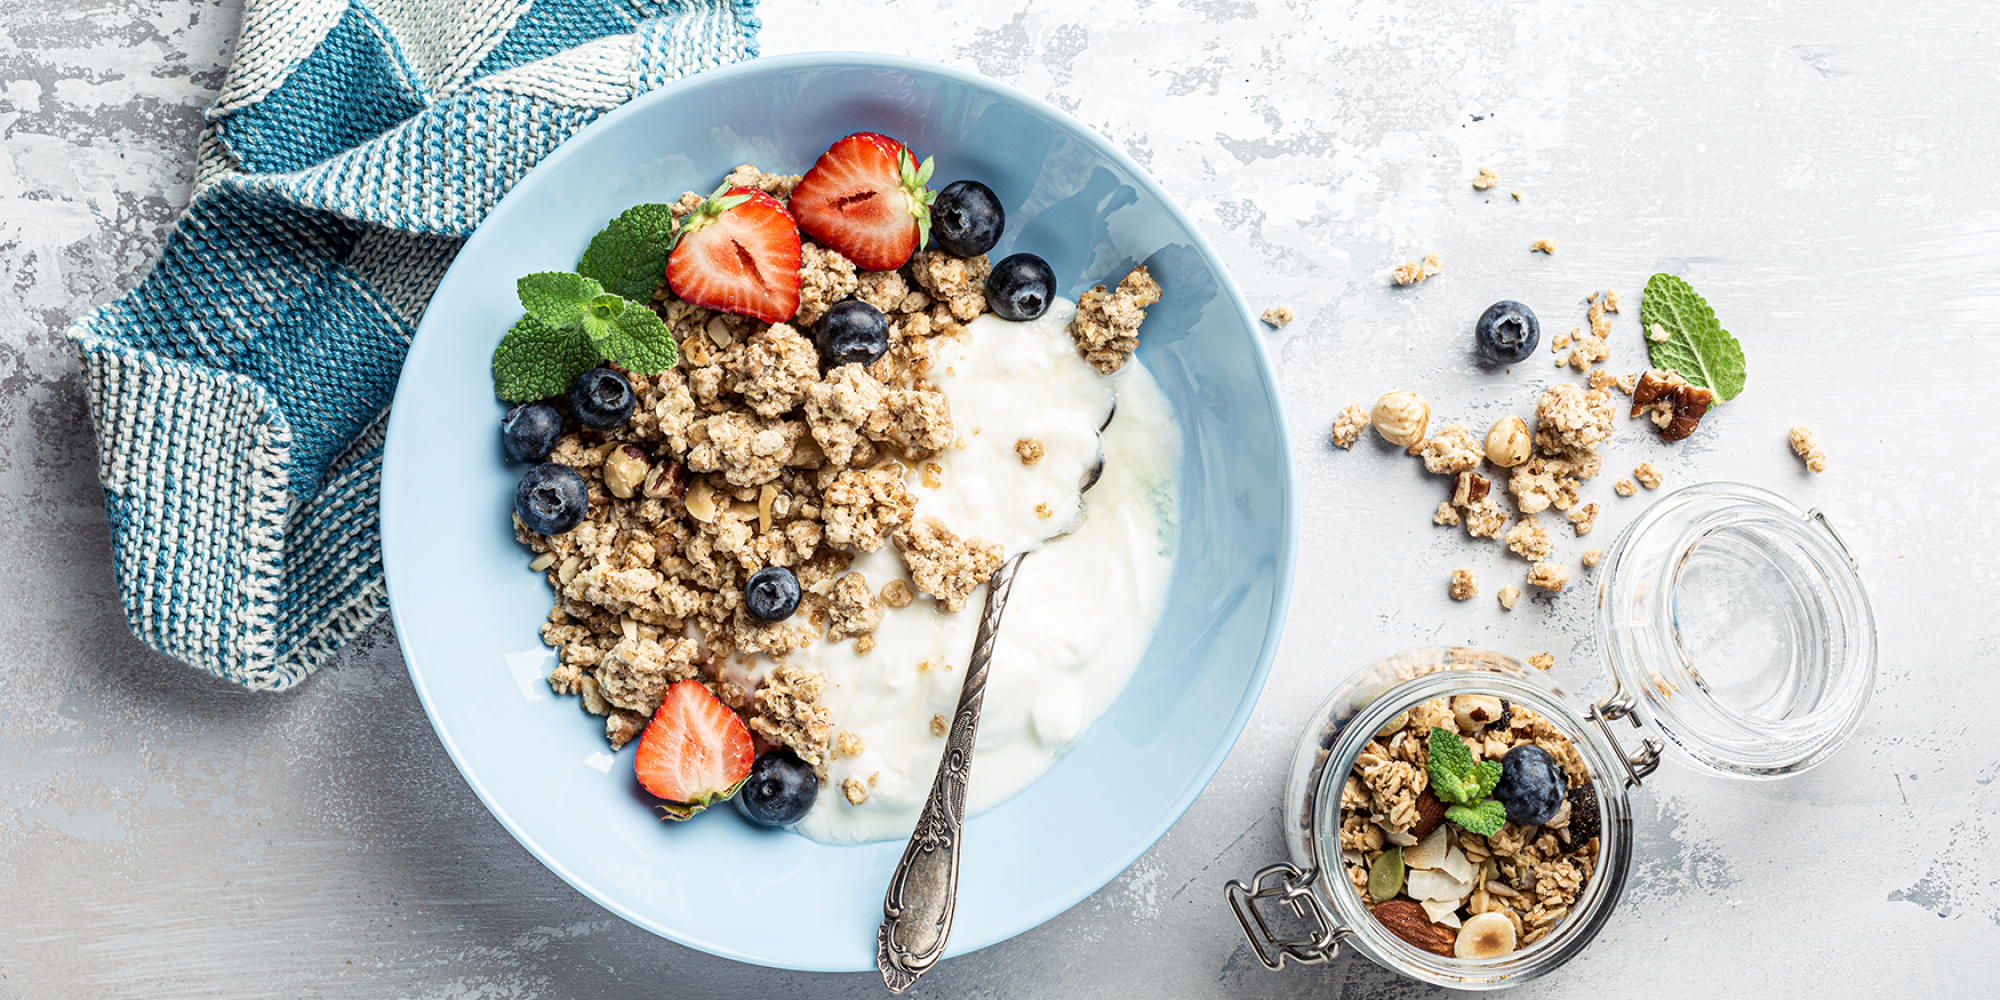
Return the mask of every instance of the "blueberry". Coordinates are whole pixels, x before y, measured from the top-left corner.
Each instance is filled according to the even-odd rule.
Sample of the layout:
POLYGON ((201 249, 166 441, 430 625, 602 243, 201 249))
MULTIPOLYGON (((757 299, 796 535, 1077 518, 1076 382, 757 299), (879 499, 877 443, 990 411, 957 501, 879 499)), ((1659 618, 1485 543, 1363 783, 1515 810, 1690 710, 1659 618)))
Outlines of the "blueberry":
POLYGON ((530 467, 518 483, 515 493, 515 510, 529 529, 543 535, 560 535, 576 527, 587 513, 589 502, 588 490, 583 477, 570 467, 559 463, 542 463, 530 467))
POLYGON ((626 423, 636 405, 636 398, 625 375, 611 368, 595 368, 580 375, 573 384, 569 394, 570 403, 579 421, 588 427, 600 430, 616 429, 626 423))
POLYGON ((764 826, 785 826, 800 820, 814 803, 818 789, 818 779, 811 767, 805 764, 790 749, 779 749, 757 758, 737 798, 742 810, 753 821, 764 826))
POLYGON ((542 403, 529 403, 515 406, 506 413, 501 424, 503 449, 512 461, 538 462, 545 458, 559 440, 562 428, 561 413, 552 406, 542 403))
POLYGON ((872 364, 886 353, 888 346, 888 323, 883 314, 873 306, 861 300, 847 300, 835 304, 827 310, 815 329, 816 344, 823 368, 828 370, 848 363, 872 364))
POLYGON ((931 208, 932 231, 940 248, 958 257, 971 257, 986 253, 996 245, 1004 229, 1005 212, 993 190, 978 181, 960 179, 945 187, 937 196, 931 208))
POLYGON ((1035 320, 1044 313, 1055 295, 1056 285, 1054 272, 1045 260, 1032 254, 1020 253, 1005 258, 993 267, 987 282, 987 295, 990 308, 1002 318, 1013 321, 1035 320))
POLYGON ((783 567, 766 567, 753 573, 745 587, 744 593, 746 610, 754 618, 767 624, 787 619, 794 613, 801 599, 801 588, 797 578, 791 570, 783 567))
POLYGON ((1539 326, 1537 318, 1530 308, 1519 302, 1505 300, 1492 304, 1481 316, 1476 323, 1476 346, 1481 356, 1493 364, 1509 364, 1521 362, 1530 356, 1538 344, 1539 326))
POLYGON ((1510 749, 1501 760, 1501 776, 1493 794, 1504 805, 1508 819, 1522 827, 1540 824, 1553 817, 1560 807, 1567 792, 1566 774, 1548 752, 1533 744, 1519 744, 1510 749))

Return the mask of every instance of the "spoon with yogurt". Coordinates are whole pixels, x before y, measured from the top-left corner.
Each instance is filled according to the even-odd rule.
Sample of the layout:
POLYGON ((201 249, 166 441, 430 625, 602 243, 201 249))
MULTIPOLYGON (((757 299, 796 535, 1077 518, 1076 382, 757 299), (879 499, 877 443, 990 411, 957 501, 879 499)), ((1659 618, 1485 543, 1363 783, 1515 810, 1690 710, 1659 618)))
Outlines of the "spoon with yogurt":
POLYGON ((1088 513, 1081 496, 1098 483, 1104 467, 1103 433, 1117 412, 1116 396, 1098 428, 1098 456, 1079 483, 1074 515, 1039 541, 1010 555, 987 581, 987 592, 972 651, 937 772, 905 852, 891 878, 884 901, 884 918, 878 930, 877 964, 890 993, 902 994, 940 960, 953 922, 968 785, 980 713, 998 632, 1016 574, 1023 560, 1039 548, 1078 530, 1088 513))

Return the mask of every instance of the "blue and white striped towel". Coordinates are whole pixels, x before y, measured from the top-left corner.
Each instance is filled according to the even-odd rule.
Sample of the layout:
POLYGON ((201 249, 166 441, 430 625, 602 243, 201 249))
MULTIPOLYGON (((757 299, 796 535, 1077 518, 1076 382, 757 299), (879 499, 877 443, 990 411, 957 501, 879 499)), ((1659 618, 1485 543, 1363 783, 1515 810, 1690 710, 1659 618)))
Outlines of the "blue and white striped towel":
POLYGON ((250 688, 285 689, 386 610, 377 521, 378 480, 387 408, 418 317, 459 245, 517 179, 560 143, 609 109, 675 78, 756 55, 755 0, 249 0, 234 63, 200 142, 195 192, 154 269, 132 293, 85 316, 68 331, 88 386, 120 594, 133 632, 158 651, 250 688))

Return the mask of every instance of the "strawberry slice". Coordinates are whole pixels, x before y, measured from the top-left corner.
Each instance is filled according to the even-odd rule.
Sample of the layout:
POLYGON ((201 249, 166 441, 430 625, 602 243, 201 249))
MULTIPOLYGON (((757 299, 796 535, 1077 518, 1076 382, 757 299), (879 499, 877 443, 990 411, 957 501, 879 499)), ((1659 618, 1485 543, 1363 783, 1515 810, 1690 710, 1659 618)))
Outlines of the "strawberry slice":
POLYGON ((635 757, 636 778, 647 791, 668 802, 659 806, 669 820, 686 820, 712 804, 733 796, 749 775, 754 759, 752 736, 740 716, 724 705, 700 681, 684 680, 670 685, 656 714, 643 731, 635 757))
POLYGON ((919 164, 910 150, 897 140, 872 132, 857 132, 835 142, 799 181, 788 202, 800 228, 821 244, 839 252, 865 271, 888 271, 901 267, 928 239, 931 203, 935 195, 925 187, 932 174, 933 162, 927 158, 919 164))
POLYGON ((794 220, 784 206, 767 194, 744 187, 719 189, 682 221, 667 263, 666 276, 673 293, 683 301, 709 309, 747 315, 770 323, 791 319, 800 301, 801 244, 794 220))

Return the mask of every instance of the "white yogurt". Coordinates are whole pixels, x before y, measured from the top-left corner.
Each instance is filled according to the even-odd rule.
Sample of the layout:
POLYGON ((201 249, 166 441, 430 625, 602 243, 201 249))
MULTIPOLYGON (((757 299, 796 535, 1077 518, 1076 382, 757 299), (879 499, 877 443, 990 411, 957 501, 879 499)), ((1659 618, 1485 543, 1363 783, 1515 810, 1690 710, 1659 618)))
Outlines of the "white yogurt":
MULTIPOLYGON (((1101 376, 1078 356, 1065 330, 1075 305, 1059 300, 1037 321, 1015 324, 987 314, 972 322, 966 337, 937 340, 932 378, 950 399, 954 426, 964 445, 937 458, 942 486, 925 488, 914 474, 909 487, 919 496, 918 516, 936 516, 959 535, 976 534, 1002 544, 1009 555, 1033 549, 1079 514, 1078 486, 1098 456, 1098 428, 1116 398, 1116 417, 1103 435, 1104 467, 1100 480, 1081 500, 1086 515, 1077 531, 1043 546, 1025 559, 1013 588, 989 674, 968 796, 969 814, 1003 803, 1039 776, 1108 708, 1131 678, 1164 605, 1174 555, 1180 440, 1166 397, 1136 358, 1114 376, 1101 376), (1022 437, 1040 440, 1045 454, 1035 465, 1024 465, 1015 446, 1022 437)), ((826 674, 825 704, 836 729, 859 735, 865 748, 857 757, 834 756, 816 805, 795 829, 814 840, 839 843, 906 837, 913 828, 945 744, 932 731, 932 718, 952 718, 986 592, 982 586, 955 615, 927 597, 885 615, 870 653, 856 654, 852 642, 819 643, 791 655, 794 662, 826 674), (852 806, 840 791, 849 778, 867 785, 867 801, 852 806)), ((906 574, 892 545, 856 558, 852 566, 876 589, 906 574)))

